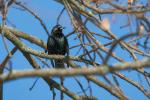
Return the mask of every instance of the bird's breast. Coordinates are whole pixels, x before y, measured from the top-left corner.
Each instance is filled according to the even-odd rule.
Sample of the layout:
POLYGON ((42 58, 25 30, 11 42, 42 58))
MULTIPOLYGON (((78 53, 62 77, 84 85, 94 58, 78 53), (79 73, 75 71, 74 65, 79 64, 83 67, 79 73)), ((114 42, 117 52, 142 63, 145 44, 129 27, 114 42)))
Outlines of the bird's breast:
POLYGON ((57 44, 60 50, 62 50, 64 48, 65 44, 64 37, 60 37, 62 38, 56 38, 57 44))

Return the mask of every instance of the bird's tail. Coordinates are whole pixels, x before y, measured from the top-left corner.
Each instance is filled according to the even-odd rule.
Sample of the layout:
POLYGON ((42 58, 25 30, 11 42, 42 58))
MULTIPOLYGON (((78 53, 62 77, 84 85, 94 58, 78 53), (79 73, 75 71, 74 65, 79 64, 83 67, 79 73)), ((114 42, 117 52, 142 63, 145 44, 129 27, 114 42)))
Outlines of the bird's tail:
POLYGON ((55 68, 65 68, 65 66, 63 60, 55 60, 55 68))
MULTIPOLYGON (((65 68, 65 66, 63 60, 55 60, 55 68, 65 68)), ((64 77, 60 77, 60 83, 62 87, 64 84, 64 77)), ((61 91, 60 97, 61 95, 61 100, 63 100, 64 96, 63 97, 63 92, 61 91)))

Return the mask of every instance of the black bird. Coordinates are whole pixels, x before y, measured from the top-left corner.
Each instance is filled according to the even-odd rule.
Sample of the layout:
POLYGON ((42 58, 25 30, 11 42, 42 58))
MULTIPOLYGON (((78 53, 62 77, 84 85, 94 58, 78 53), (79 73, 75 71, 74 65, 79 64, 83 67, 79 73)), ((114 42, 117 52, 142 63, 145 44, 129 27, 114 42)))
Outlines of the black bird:
MULTIPOLYGON (((64 36, 63 32, 62 32, 64 28, 60 25, 57 25, 53 27, 51 33, 51 34, 48 38, 47 42, 47 46, 48 54, 65 55, 65 54, 69 55, 69 47, 67 38, 64 36)), ((63 60, 54 60, 54 63, 52 60, 52 64, 54 68, 64 68, 64 65, 63 60)))
MULTIPOLYGON (((68 57, 69 53, 69 47, 67 38, 64 36, 63 31, 62 33, 63 27, 61 25, 57 25, 55 26, 54 26, 51 32, 51 34, 48 38, 47 42, 47 46, 48 54, 65 55, 66 53, 68 57)), ((65 68, 63 60, 54 60, 54 63, 53 60, 51 60, 52 64, 53 67, 56 68, 65 68)), ((63 87, 64 82, 63 84, 64 78, 62 77, 60 77, 61 84, 63 87)), ((63 93, 61 90, 61 100, 63 100, 63 93)))

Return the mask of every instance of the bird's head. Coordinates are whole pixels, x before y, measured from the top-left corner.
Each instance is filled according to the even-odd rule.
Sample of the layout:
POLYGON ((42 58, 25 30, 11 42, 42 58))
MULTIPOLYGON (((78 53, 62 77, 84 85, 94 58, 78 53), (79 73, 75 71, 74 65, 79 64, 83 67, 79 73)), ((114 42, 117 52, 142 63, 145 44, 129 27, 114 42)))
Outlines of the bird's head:
POLYGON ((62 26, 58 24, 59 25, 54 26, 51 33, 53 34, 51 35, 57 35, 55 36, 59 35, 58 36, 62 34, 62 30, 65 28, 63 27, 62 26))

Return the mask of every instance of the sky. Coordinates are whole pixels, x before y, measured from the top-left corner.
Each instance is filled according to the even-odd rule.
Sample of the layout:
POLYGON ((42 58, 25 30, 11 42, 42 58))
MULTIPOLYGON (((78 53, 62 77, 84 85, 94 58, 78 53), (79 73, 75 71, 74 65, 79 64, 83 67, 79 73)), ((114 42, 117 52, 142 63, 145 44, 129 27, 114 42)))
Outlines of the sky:
MULTIPOLYGON (((38 80, 35 86, 32 91, 29 90, 32 85, 37 78, 31 78, 25 78, 17 80, 6 82, 4 85, 4 100, 40 100, 42 99, 47 100, 51 100, 52 98, 52 93, 49 89, 46 83, 40 78, 38 80)), ((6 23, 12 27, 14 27, 19 30, 30 34, 31 35, 35 36, 40 39, 41 39, 46 42, 48 37, 44 30, 36 19, 28 13, 19 9, 16 8, 18 7, 13 5, 9 10, 7 18, 10 21, 6 23)), ((43 20, 49 31, 50 32, 53 26, 56 25, 57 16, 58 16, 63 7, 61 4, 57 3, 53 0, 20 0, 27 2, 26 6, 38 14, 41 19, 43 20)), ((124 80, 119 79, 119 81, 123 90, 124 90, 126 95, 132 100, 134 100, 138 98, 138 100, 148 100, 141 92, 131 85, 126 83, 124 80)), ((26 60, 23 56, 21 52, 17 51, 11 60, 13 69, 23 70, 28 69, 32 69, 32 67, 26 60)), ((98 100, 116 100, 118 99, 107 92, 107 91, 102 88, 99 87, 93 83, 91 83, 91 84, 93 91, 93 96, 99 97, 98 98, 98 100)), ((66 12, 67 11, 65 11, 62 16, 60 22, 61 25, 65 27, 64 34, 66 34, 72 31, 72 26, 69 18, 66 12)), ((81 90, 78 85, 72 77, 69 77, 65 79, 65 86, 69 89, 73 90, 74 93, 77 93, 81 91, 81 90)), ((132 77, 132 79, 138 80, 138 77, 137 72, 133 71, 132 73, 125 71, 127 72, 121 72, 129 77, 132 77)), ((111 28, 112 31, 118 34, 120 34, 122 31, 118 30, 118 27, 120 23, 121 25, 121 21, 117 21, 116 24, 112 27, 111 28)), ((72 46, 78 43, 78 41, 74 39, 74 36, 68 38, 69 42, 69 45, 72 46)), ((7 53, 4 49, 0 49, 0 62, 2 61, 7 54, 7 53)), ((23 40, 27 46, 28 46, 37 50, 44 50, 24 40, 23 40)), ((85 87, 87 87, 87 83, 82 76, 77 78, 83 83, 85 87)), ((91 24, 89 22, 89 28, 90 26, 91 30, 95 30, 99 33, 99 30, 91 24)), ((9 46, 9 50, 13 49, 13 45, 7 40, 7 45, 9 46)), ((125 56, 120 52, 118 50, 118 54, 123 57, 127 59, 125 60, 130 60, 129 58, 125 56)), ((1 42, 0 48, 4 48, 4 46, 2 43, 2 37, 0 37, 0 44, 1 42)), ((144 80, 142 83, 148 90, 148 86, 144 80)), ((58 96, 56 96, 56 100, 59 100, 59 93, 56 89, 56 93, 58 93, 58 96)), ((65 96, 65 100, 70 100, 72 99, 67 96, 65 96)), ((123 29, 124 33, 128 33, 127 29, 123 29)), ((75 55, 74 51, 71 51, 71 55, 75 55)), ((116 62, 117 61, 111 60, 110 59, 110 63, 116 62)), ((59 82, 59 78, 53 78, 58 82, 59 82)), ((107 18, 111 18, 113 17, 108 15, 107 18)), ((103 78, 99 78, 99 79, 103 81, 103 78)), ((123 16, 119 19, 123 18, 123 16)), ((106 42, 105 40, 102 42, 106 42)), ((122 15, 117 15, 120 16, 122 15)))

